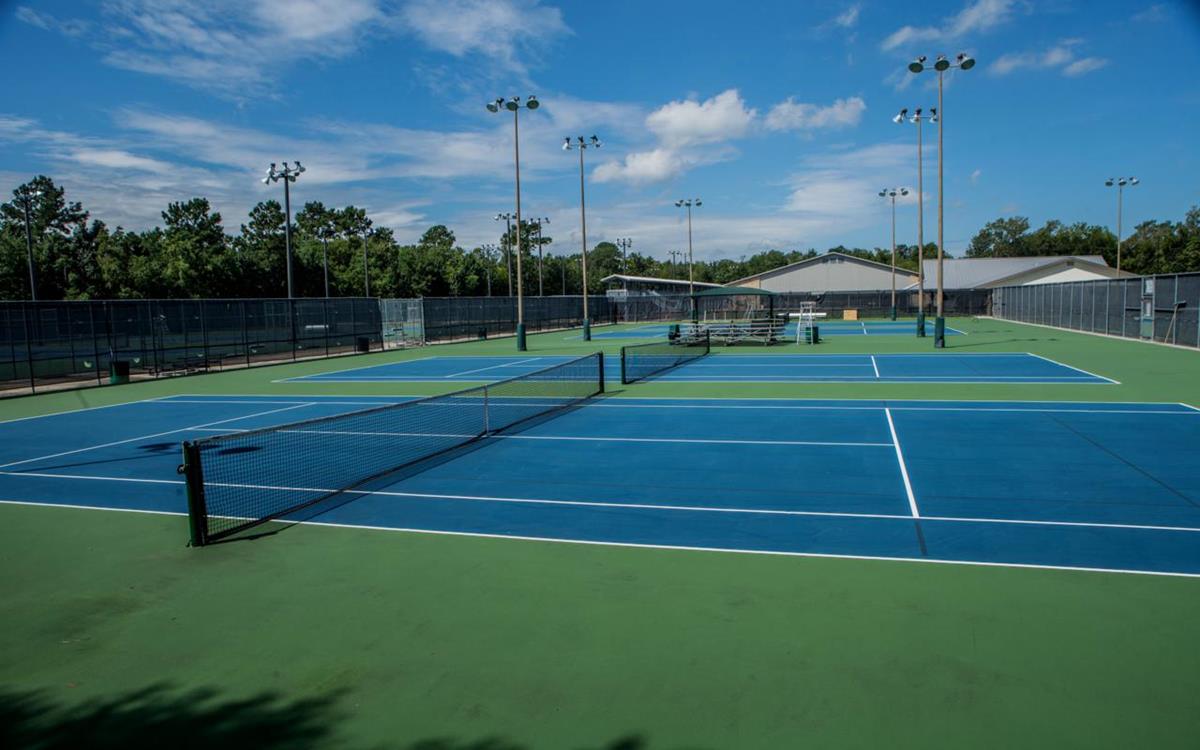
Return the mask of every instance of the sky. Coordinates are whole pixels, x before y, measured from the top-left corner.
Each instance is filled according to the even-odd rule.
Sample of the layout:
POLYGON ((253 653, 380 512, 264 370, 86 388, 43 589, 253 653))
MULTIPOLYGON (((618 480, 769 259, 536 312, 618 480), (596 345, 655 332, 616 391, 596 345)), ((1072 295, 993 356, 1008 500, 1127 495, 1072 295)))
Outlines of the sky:
MULTIPOLYGON (((914 244, 917 236, 917 127, 891 121, 899 109, 937 106, 937 75, 906 71, 914 56, 967 53, 979 62, 973 69, 947 71, 944 81, 945 242, 957 255, 985 222, 1005 215, 1115 225, 1116 197, 1104 178, 1136 175, 1142 183, 1125 194, 1125 231, 1146 218, 1179 220, 1200 198, 1200 5, 1194 1, 979 0, 910 3, 828 0, 542 2, 538 0, 95 0, 0 2, 0 65, 6 80, 0 107, 0 194, 45 173, 108 225, 137 229, 158 225, 167 203, 206 196, 234 232, 255 202, 282 198, 282 187, 259 182, 269 163, 300 160, 307 170, 293 187, 293 204, 360 205, 402 242, 415 241, 430 225, 446 224, 466 248, 499 240, 497 213, 514 210, 513 116, 484 108, 498 97, 537 95, 540 108, 520 111, 522 212, 525 217, 546 217, 555 248, 574 252, 580 244, 578 151, 562 151, 563 137, 599 135, 603 147, 585 151, 588 244, 627 236, 636 251, 664 259, 687 246, 686 216, 676 199, 700 198, 693 217, 697 258, 736 258, 766 249, 803 250, 835 246, 888 247, 891 205, 877 195, 882 188, 909 188, 897 206, 897 240, 914 244)), ((937 126, 925 123, 925 241, 936 240, 937 126)))

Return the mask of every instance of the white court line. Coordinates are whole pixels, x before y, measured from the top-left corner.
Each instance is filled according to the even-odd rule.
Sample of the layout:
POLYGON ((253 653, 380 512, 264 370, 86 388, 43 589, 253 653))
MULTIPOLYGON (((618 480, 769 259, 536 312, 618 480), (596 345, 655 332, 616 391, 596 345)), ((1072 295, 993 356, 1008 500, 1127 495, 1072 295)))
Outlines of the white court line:
POLYGON ((526 359, 504 363, 476 369, 448 374, 440 377, 445 378, 450 378, 500 368, 510 367, 531 362, 541 361, 542 357, 534 357, 526 359))
POLYGON ((35 415, 0 420, 0 424, 5 424, 36 419, 59 416, 123 406, 146 403, 156 402, 171 398, 171 396, 161 396, 159 397, 149 398, 81 408, 35 415))
MULTIPOLYGON (((753 410, 878 411, 888 408, 897 411, 995 412, 1111 414, 1194 416, 1200 409, 1178 402, 1136 402, 1114 401, 1045 402, 1004 399, 999 401, 991 400, 905 401, 889 401, 890 407, 879 405, 854 406, 855 399, 847 400, 841 404, 806 405, 775 404, 779 401, 828 401, 828 399, 780 399, 772 398, 752 399, 764 404, 711 404, 705 403, 683 404, 627 403, 642 400, 634 398, 616 398, 604 401, 578 403, 578 408, 753 410), (906 403, 962 403, 1087 404, 1110 405, 1117 404, 1185 407, 1186 410, 1149 409, 1143 410, 1106 409, 989 407, 977 406, 897 406, 906 403)), ((178 403, 197 404, 207 403, 224 404, 304 403, 281 398, 273 400, 225 400, 219 399, 187 400, 179 399, 157 402, 164 404, 178 403)), ((405 401, 345 401, 324 400, 307 403, 358 406, 374 406, 405 403, 405 401)), ((700 397, 664 397, 655 400, 672 401, 727 401, 732 399, 700 397)), ((409 399, 423 398, 428 396, 413 396, 409 399)))
POLYGON ((881 377, 880 374, 875 357, 875 355, 871 355, 870 359, 871 361, 871 365, 874 371, 875 378, 878 379, 881 377))
MULTIPOLYGON (((864 442, 760 440, 726 439, 646 438, 611 436, 512 435, 495 434, 486 436, 488 439, 503 440, 531 440, 556 441, 653 443, 676 444, 707 444, 805 446, 857 447, 891 447, 893 443, 864 442)), ((473 434, 401 432, 376 432, 325 430, 280 430, 287 433, 298 434, 390 437, 438 437, 470 439, 483 436, 473 434)))
MULTIPOLYGON (((1007 568, 1025 570, 1041 570, 1189 578, 1200 578, 1199 573, 1075 566, 1060 566, 1043 564, 1013 563, 891 556, 880 556, 788 551, 764 550, 604 541, 477 532, 453 531, 314 521, 288 522, 296 525, 343 529, 407 533, 474 538, 568 544, 605 547, 693 552, 742 554, 801 558, 953 565, 989 568, 1007 568)), ((0 504, 96 511, 109 511, 155 515, 187 516, 182 512, 162 511, 73 504, 53 504, 16 500, 0 499, 0 504)))
POLYGON ((911 512, 912 518, 921 518, 920 513, 911 484, 908 472, 896 431, 891 413, 890 408, 885 408, 885 414, 899 466, 911 512))
POLYGON ((845 368, 852 367, 868 367, 872 365, 864 362, 829 363, 774 363, 760 362, 751 364, 733 363, 710 359, 706 360, 702 359, 689 364, 689 369, 710 368, 732 368, 736 367, 747 368, 760 368, 764 367, 783 368, 839 367, 845 368))
MULTIPOLYGON (((827 517, 838 518, 912 521, 914 516, 910 514, 868 513, 845 511, 814 511, 755 508, 683 505, 533 498, 518 497, 352 489, 340 491, 324 488, 206 482, 206 486, 236 489, 254 489, 267 491, 391 497, 456 501, 487 502, 528 505, 572 506, 661 511, 807 517, 827 517)), ((922 522, 999 524, 1140 531, 1159 531, 1200 534, 1200 527, 1141 524, 949 516, 918 516, 922 522)), ((150 479, 36 472, 0 471, 0 476, 145 484, 186 485, 186 480, 150 479)), ((58 506, 58 503, 28 502, 28 504, 58 506)), ((336 527, 344 524, 330 523, 336 527)))
POLYGON ((158 433, 146 435, 110 442, 12 462, 0 465, 1 470, 9 467, 66 456, 123 444, 145 440, 197 429, 209 427, 226 423, 270 414, 315 405, 311 403, 304 403, 230 418, 188 427, 178 428, 158 433))
POLYGON ((1051 363, 1055 365, 1082 373, 1092 377, 1101 379, 1113 384, 1121 384, 1116 380, 1072 366, 1066 364, 1031 352, 1025 352, 1030 356, 1051 363))
POLYGON ((860 324, 862 328, 862 331, 863 335, 869 335, 867 329, 865 321, 861 321, 860 324))

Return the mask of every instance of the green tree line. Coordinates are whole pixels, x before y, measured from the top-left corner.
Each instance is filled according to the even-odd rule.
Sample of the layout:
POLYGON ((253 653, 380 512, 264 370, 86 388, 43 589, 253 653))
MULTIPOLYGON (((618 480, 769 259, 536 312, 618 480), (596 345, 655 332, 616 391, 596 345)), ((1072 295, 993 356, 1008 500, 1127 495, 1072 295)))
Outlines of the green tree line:
MULTIPOLYGON (((68 197, 49 177, 39 176, 14 190, 12 199, 0 205, 0 299, 29 299, 26 208, 38 299, 282 297, 287 295, 285 217, 281 205, 273 199, 257 203, 235 233, 228 232, 221 215, 202 197, 171 203, 161 212, 162 225, 141 232, 110 228, 68 197)), ((514 277, 518 264, 508 251, 516 247, 516 231, 521 231, 521 271, 525 294, 579 294, 583 290, 580 252, 556 252, 553 238, 527 223, 502 233, 499 253, 459 246, 453 231, 442 225, 431 226, 415 244, 399 244, 390 229, 376 226, 365 209, 354 206, 336 208, 309 201, 295 214, 293 224, 293 277, 296 296, 362 296, 401 297, 507 295, 511 266, 514 277)), ((1115 266, 1115 237, 1103 227, 1053 221, 1032 233, 1025 217, 991 221, 970 241, 967 257, 1000 257, 1022 255, 1102 254, 1115 266)), ((1141 274, 1200 269, 1200 208, 1191 209, 1182 223, 1144 221, 1123 244, 1122 268, 1141 274)), ((681 279, 689 277, 686 261, 661 260, 635 251, 624 258, 615 244, 601 241, 588 252, 588 291, 602 294, 604 277, 615 273, 681 279)), ((818 255, 815 249, 789 251, 769 250, 738 258, 696 262, 692 270, 697 281, 726 283, 818 255)), ((884 263, 891 261, 891 250, 837 247, 829 249, 884 263)), ((917 247, 903 244, 897 248, 897 266, 912 269, 917 267, 917 247)), ((936 254, 936 245, 928 243, 927 258, 936 254)))

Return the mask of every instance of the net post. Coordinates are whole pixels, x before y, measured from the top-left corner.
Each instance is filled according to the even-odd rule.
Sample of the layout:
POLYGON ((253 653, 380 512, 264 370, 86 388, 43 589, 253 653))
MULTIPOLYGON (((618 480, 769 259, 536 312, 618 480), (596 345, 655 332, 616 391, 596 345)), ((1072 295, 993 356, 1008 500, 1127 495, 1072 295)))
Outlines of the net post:
POLYGON ((207 523, 207 513, 205 500, 202 468, 199 447, 189 440, 182 443, 183 461, 178 472, 185 475, 190 533, 190 546, 198 547, 208 544, 207 523))
POLYGON ((604 355, 603 351, 597 352, 598 360, 599 378, 598 383, 599 387, 597 393, 601 394, 605 392, 605 368, 604 355))
POLYGON ((620 362, 621 382, 623 385, 628 383, 626 368, 626 347, 622 345, 620 353, 620 362))
POLYGON ((487 385, 483 386, 484 406, 483 410, 484 414, 484 426, 483 435, 486 436, 490 433, 490 414, 489 393, 489 389, 487 385))

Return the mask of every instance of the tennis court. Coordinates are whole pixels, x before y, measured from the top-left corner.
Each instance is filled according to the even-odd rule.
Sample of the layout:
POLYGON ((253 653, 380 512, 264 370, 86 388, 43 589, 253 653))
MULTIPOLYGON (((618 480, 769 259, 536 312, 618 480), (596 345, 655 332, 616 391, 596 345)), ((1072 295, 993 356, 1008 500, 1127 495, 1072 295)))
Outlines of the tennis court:
MULTIPOLYGON (((1115 380, 1034 354, 1022 353, 979 353, 795 354, 735 354, 708 356, 658 375, 656 380, 684 382, 752 382, 795 383, 814 382, 1102 384, 1114 384, 1115 380)), ((288 378, 279 382, 420 382, 444 380, 474 382, 488 382, 511 377, 568 361, 568 356, 437 356, 288 378)), ((617 356, 606 359, 606 380, 620 383, 620 364, 617 356)))
MULTIPOLYGON (((347 526, 614 544, 986 564, 1022 565, 1200 575, 1200 480, 1189 448, 1200 442, 1200 411, 1181 404, 652 399, 597 399, 525 429, 486 438, 461 452, 343 495, 335 505, 303 512, 309 522, 347 526)), ((0 496, 11 501, 183 514, 186 510, 184 480, 176 474, 180 441, 364 409, 396 400, 356 397, 175 396, 0 424, 0 496)), ((311 461, 327 467, 353 459, 353 449, 389 438, 365 433, 351 437, 313 435, 311 461)), ((298 496, 312 489, 264 464, 255 492, 298 496)))
MULTIPOLYGON (((915 321, 867 320, 853 321, 818 319, 816 323, 822 336, 857 336, 866 335, 889 336, 912 336, 915 330, 915 321)), ((593 330, 592 339, 650 339, 666 337, 670 326, 666 324, 654 324, 614 330, 593 330)), ((797 331, 797 323, 793 320, 785 326, 780 335, 786 340, 795 340, 797 331)), ((963 331, 947 326, 945 330, 946 335, 964 335, 963 331)), ((927 320, 927 334, 931 337, 933 333, 933 319, 927 320)), ((577 334, 566 338, 577 340, 582 337, 577 334)))

